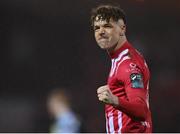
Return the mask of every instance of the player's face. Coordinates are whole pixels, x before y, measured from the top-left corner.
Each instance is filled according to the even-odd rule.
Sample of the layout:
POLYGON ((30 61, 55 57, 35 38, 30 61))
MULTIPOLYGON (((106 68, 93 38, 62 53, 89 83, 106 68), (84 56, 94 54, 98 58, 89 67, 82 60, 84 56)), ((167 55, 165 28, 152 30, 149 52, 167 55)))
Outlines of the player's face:
POLYGON ((121 36, 124 36, 125 34, 125 28, 124 28, 125 26, 123 21, 121 20, 120 20, 117 22, 116 22, 111 19, 110 18, 109 24, 107 21, 100 19, 97 18, 94 23, 94 30, 95 38, 97 43, 101 48, 106 50, 110 50, 116 47, 119 41, 121 41, 121 36))

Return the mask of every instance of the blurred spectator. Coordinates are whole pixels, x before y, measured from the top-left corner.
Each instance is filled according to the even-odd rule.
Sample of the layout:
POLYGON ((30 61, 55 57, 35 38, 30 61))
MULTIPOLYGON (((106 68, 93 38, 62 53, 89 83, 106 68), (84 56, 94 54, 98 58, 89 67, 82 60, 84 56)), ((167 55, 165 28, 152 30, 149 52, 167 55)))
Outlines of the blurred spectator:
POLYGON ((59 88, 55 88, 57 89, 52 90, 48 97, 47 103, 48 105, 48 110, 51 116, 54 120, 54 121, 50 128, 50 132, 55 133, 76 133, 80 132, 80 129, 81 125, 80 121, 77 116, 73 111, 71 108, 70 102, 70 98, 67 94, 64 89, 59 88))

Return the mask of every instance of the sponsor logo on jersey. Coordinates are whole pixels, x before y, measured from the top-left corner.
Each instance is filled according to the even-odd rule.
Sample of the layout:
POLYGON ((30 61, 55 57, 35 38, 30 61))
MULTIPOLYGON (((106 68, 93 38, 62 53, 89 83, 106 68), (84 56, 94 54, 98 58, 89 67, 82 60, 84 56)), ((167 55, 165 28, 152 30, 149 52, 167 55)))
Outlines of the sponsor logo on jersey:
POLYGON ((142 75, 143 74, 134 73, 130 75, 131 85, 132 88, 144 88, 143 80, 142 75))

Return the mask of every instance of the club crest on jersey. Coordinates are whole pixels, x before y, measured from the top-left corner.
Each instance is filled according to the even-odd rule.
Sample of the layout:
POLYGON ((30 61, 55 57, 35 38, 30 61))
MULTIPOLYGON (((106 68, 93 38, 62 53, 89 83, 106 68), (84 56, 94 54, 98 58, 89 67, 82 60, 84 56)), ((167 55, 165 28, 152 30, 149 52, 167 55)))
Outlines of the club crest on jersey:
POLYGON ((134 63, 130 63, 130 67, 134 69, 135 67, 136 69, 136 64, 134 63))
POLYGON ((126 71, 126 72, 130 72, 139 71, 139 70, 138 66, 134 63, 131 63, 130 62, 129 67, 126 71))
POLYGON ((131 85, 132 88, 144 88, 143 80, 142 75, 143 74, 134 73, 130 75, 131 85))

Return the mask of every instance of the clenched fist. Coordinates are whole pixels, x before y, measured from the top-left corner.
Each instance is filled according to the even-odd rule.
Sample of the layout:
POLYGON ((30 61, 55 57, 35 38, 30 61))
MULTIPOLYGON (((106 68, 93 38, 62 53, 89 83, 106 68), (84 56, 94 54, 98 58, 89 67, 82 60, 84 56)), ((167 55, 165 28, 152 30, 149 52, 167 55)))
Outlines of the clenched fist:
POLYGON ((97 93, 99 101, 104 102, 104 103, 113 105, 118 106, 119 102, 118 101, 118 97, 112 94, 112 93, 108 85, 104 85, 106 86, 102 86, 97 89, 97 93))

